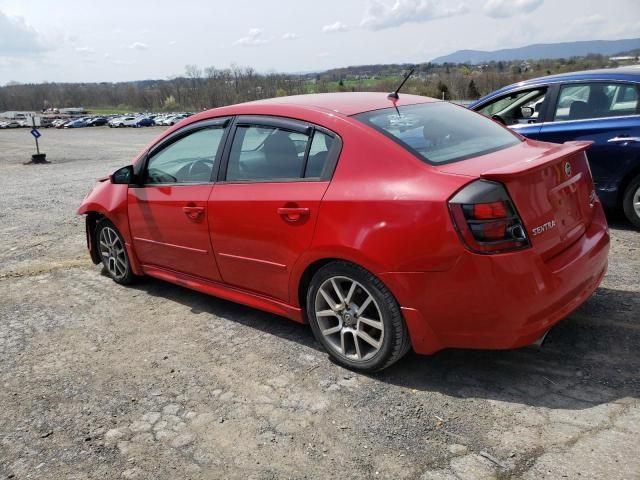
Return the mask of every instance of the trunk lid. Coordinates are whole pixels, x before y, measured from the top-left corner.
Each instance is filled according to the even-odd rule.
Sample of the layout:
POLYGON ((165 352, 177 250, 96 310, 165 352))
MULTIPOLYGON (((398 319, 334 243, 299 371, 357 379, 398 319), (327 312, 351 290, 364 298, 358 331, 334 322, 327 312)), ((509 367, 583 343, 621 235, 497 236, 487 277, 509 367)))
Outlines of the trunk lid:
POLYGON ((568 142, 562 145, 527 140, 519 145, 479 157, 436 167, 443 172, 474 177, 499 182, 505 186, 521 218, 533 248, 546 260, 560 253, 581 237, 592 221, 594 196, 592 179, 585 152, 592 142, 568 142))

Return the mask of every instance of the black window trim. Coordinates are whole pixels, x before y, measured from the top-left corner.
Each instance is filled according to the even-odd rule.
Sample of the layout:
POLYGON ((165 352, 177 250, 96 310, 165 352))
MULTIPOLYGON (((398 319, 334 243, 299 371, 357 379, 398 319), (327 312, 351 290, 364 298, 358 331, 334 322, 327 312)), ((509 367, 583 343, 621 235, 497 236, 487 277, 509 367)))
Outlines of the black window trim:
POLYGON ((148 150, 144 156, 144 161, 139 164, 138 172, 134 170, 135 176, 142 181, 146 177, 146 173, 149 161, 155 155, 181 139, 198 131, 214 127, 222 127, 224 130, 215 158, 211 177, 208 182, 180 182, 158 183, 141 183, 130 186, 139 188, 162 186, 192 186, 213 184, 217 175, 226 143, 233 117, 229 116, 224 116, 195 122, 179 129, 162 139, 148 150))
POLYGON ((342 148, 342 139, 338 134, 324 127, 301 120, 292 118, 269 115, 239 115, 234 117, 228 129, 221 161, 217 172, 216 183, 223 184, 281 183, 304 182, 326 182, 332 179, 342 148), (226 176, 230 153, 238 126, 258 126, 273 127, 308 135, 309 139, 305 151, 305 155, 303 163, 306 170, 311 144, 316 130, 331 137, 333 141, 320 177, 304 177, 288 179, 252 179, 227 181, 226 176))

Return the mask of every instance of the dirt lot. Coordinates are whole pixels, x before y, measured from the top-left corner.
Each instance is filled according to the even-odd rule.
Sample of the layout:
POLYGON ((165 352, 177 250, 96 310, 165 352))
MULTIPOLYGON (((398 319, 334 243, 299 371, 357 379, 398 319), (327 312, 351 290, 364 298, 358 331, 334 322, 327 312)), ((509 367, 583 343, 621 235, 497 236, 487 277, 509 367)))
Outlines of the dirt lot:
POLYGON ((410 355, 384 373, 366 377, 333 365, 315 342, 309 329, 281 318, 148 278, 132 288, 118 286, 92 265, 85 250, 83 219, 75 216, 75 209, 95 179, 129 162, 133 155, 159 132, 159 128, 115 130, 98 128, 66 131, 44 130, 41 145, 53 164, 23 167, 34 145, 26 129, 0 132, 0 478, 75 479, 328 478, 371 479, 583 478, 640 479, 640 235, 619 219, 613 222, 610 270, 601 288, 584 306, 551 331, 543 348, 501 352, 445 351, 428 358, 410 355))

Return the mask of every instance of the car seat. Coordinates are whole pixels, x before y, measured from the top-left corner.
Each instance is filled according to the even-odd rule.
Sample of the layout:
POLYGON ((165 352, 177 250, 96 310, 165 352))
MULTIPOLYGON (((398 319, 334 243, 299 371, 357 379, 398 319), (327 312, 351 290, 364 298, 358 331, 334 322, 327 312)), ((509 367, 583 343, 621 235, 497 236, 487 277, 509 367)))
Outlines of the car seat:
POLYGON ((570 103, 569 116, 569 120, 583 119, 589 117, 589 108, 586 102, 577 100, 570 103))
POLYGON ((288 131, 277 130, 267 138, 264 144, 264 150, 266 165, 272 178, 300 178, 302 165, 296 148, 294 142, 290 139, 288 131))
POLYGON ((588 109, 588 113, 589 117, 599 117, 604 116, 608 114, 610 109, 610 99, 601 89, 592 87, 590 93, 589 98, 587 103, 588 109))

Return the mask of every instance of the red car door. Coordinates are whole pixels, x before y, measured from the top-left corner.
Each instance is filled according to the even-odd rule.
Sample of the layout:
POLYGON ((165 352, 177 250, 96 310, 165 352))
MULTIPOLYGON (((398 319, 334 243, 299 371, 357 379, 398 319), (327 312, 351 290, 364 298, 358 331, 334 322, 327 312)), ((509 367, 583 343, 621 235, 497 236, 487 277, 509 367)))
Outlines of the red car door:
POLYGON ((140 185, 130 186, 128 193, 128 213, 135 252, 143 265, 158 267, 211 280, 220 280, 220 275, 212 249, 209 232, 209 215, 207 204, 213 185, 212 180, 222 148, 227 120, 223 119, 190 125, 172 135, 150 151, 146 164, 140 174, 140 185))
POLYGON ((208 206, 211 235, 222 278, 226 283, 290 302, 288 285, 291 269, 298 258, 311 244, 321 200, 327 188, 340 148, 339 138, 330 132, 298 122, 270 117, 238 117, 233 138, 229 144, 219 179, 212 191, 208 206))

